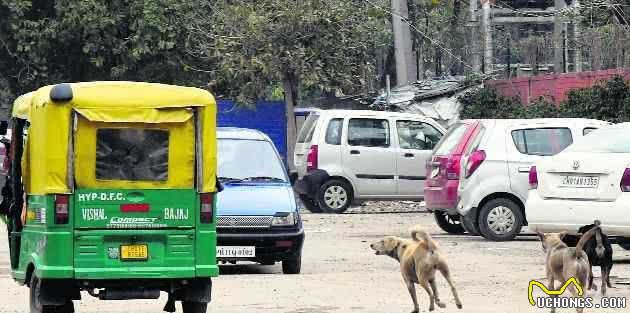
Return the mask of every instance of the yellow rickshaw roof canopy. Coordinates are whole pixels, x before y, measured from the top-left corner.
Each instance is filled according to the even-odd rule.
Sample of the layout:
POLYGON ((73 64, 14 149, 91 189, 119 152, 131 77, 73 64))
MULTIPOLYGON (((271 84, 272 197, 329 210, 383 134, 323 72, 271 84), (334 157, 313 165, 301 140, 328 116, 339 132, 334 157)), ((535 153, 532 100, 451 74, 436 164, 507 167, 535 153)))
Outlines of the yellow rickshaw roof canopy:
MULTIPOLYGON (((210 92, 199 88, 154 83, 117 81, 100 81, 93 82, 69 83, 72 89, 73 97, 69 103, 60 103, 54 105, 70 105, 75 108, 94 109, 114 109, 118 108, 149 109, 174 108, 197 106, 210 106, 216 104, 210 92)), ((32 106, 42 106, 52 102, 50 98, 50 91, 56 85, 49 85, 23 95, 17 98, 14 102, 12 113, 13 117, 30 120, 30 110, 32 106)))

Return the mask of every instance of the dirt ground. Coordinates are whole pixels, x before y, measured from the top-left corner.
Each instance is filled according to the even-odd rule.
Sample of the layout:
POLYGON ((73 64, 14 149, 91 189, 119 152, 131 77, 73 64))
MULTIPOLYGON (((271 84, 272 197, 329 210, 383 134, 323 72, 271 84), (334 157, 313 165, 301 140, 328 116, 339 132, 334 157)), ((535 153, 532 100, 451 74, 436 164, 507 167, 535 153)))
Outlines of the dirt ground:
MULTIPOLYGON (((303 253, 302 275, 283 275, 280 266, 237 265, 222 267, 220 278, 214 279, 213 300, 207 312, 238 313, 247 312, 314 313, 358 312, 375 313, 411 312, 411 300, 401 279, 397 263, 388 257, 375 255, 368 247, 369 243, 387 235, 408 236, 407 229, 414 224, 420 224, 429 229, 447 257, 464 306, 462 310, 456 309, 446 282, 438 277, 438 287, 447 305, 446 309, 436 308, 436 312, 510 312, 548 312, 548 309, 537 309, 528 303, 527 290, 530 279, 544 279, 543 253, 540 244, 534 236, 521 236, 516 241, 497 243, 487 241, 480 237, 446 234, 436 227, 430 214, 421 211, 369 214, 369 207, 341 215, 303 215, 307 235, 303 253)), ((13 283, 8 272, 8 254, 5 233, 0 233, 0 313, 28 312, 28 289, 13 283)), ((161 312, 166 299, 164 295, 157 301, 102 302, 84 294, 80 304, 75 303, 77 312, 111 313, 118 312, 161 312)), ((609 290, 609 296, 630 296, 630 253, 615 245, 612 282, 617 288, 609 290)), ((428 299, 424 291, 417 288, 421 312, 428 312, 428 299)), ((627 309, 592 309, 585 312, 629 312, 627 309)), ((599 269, 595 269, 596 284, 599 284, 599 269)), ((574 312, 567 308, 557 312, 574 312)), ((542 295, 536 287, 535 295, 542 295)))

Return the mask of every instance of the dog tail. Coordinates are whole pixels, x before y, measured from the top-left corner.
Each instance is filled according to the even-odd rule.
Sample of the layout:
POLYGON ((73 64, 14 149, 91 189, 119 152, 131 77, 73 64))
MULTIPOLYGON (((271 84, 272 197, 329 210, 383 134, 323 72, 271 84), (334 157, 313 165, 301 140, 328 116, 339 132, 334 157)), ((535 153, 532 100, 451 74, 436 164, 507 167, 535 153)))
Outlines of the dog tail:
POLYGON ((594 225, 596 226, 592 228, 582 235, 578 242, 576 246, 575 252, 577 257, 579 257, 580 256, 584 246, 594 235, 600 231, 600 227, 598 225, 594 225))
POLYGON ((605 249, 603 245, 603 239, 601 227, 600 228, 601 223, 599 220, 595 220, 594 223, 595 226, 598 227, 598 231, 596 233, 596 246, 595 250, 598 257, 601 258, 604 256, 605 249))
POLYGON ((424 240, 427 244, 427 246, 430 250, 434 250, 437 248, 435 243, 427 232, 419 226, 415 226, 410 229, 411 236, 414 241, 420 241, 424 240))

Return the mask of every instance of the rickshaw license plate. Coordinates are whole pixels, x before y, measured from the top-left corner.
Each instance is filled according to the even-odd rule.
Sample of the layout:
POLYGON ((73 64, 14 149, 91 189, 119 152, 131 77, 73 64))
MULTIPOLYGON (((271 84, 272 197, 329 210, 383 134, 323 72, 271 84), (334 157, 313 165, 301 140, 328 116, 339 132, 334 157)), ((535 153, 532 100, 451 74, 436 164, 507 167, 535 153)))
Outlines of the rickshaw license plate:
POLYGON ((128 260, 135 261, 148 260, 148 249, 147 245, 121 245, 121 260, 128 260))

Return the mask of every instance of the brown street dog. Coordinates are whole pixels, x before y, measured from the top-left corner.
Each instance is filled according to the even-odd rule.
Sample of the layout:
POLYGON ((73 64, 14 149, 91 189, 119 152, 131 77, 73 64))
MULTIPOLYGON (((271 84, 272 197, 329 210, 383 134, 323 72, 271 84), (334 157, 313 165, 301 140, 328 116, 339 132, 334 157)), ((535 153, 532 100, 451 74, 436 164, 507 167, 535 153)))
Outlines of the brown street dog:
POLYGON ((447 306, 440 300, 435 278, 436 271, 440 271, 449 284, 457 307, 461 309, 462 305, 452 280, 448 266, 445 259, 440 253, 436 243, 432 239, 427 232, 417 225, 410 229, 412 240, 392 236, 388 236, 378 241, 371 244, 370 248, 374 250, 376 255, 386 255, 396 260, 400 263, 401 274, 412 299, 414 307, 413 313, 420 312, 415 289, 415 284, 418 284, 424 288, 430 299, 429 311, 433 311, 436 303, 441 308, 447 306))
MULTIPOLYGON (((587 285, 590 282, 591 268, 588 257, 583 248, 586 242, 595 235, 600 226, 596 226, 582 235, 575 248, 570 248, 561 240, 566 236, 566 232, 556 233, 537 233, 541 240, 543 249, 546 253, 546 262, 545 260, 547 280, 549 281, 548 290, 556 290, 555 285, 555 280, 560 281, 560 286, 572 277, 576 278, 584 291, 591 287, 587 285)), ((576 286, 570 285, 569 289, 574 297, 578 297, 576 286)), ((584 310, 578 307, 577 312, 581 312, 584 310)), ((551 308, 551 312, 555 312, 555 308, 551 308)))

